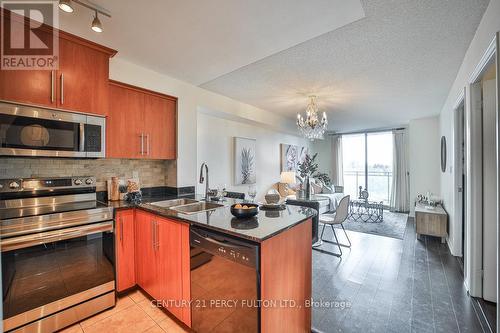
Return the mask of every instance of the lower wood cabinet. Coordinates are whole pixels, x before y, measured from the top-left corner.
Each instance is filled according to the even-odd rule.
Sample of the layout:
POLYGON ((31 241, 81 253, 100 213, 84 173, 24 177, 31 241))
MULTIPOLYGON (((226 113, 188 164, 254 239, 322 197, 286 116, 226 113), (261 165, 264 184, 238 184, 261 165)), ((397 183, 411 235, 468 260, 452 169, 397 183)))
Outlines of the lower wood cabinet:
POLYGON ((189 225, 165 218, 156 217, 155 220, 157 230, 156 234, 157 240, 157 245, 156 249, 157 253, 157 260, 159 287, 159 295, 158 299, 165 301, 164 305, 168 310, 190 327, 190 308, 187 302, 183 304, 183 300, 190 300, 190 279, 189 236, 189 225))
MULTIPOLYGON (((140 210, 136 210, 134 222, 135 226, 135 239, 131 246, 135 251, 135 282, 131 286, 136 284, 158 301, 174 315, 187 325, 191 326, 191 313, 189 304, 190 296, 190 268, 189 225, 172 219, 165 218, 140 210)), ((117 255, 118 291, 130 288, 130 282, 125 289, 121 289, 120 280, 126 280, 120 276, 130 264, 126 257, 117 255)), ((127 210, 117 212, 117 229, 116 233, 118 254, 120 250, 120 220, 124 215, 128 216, 134 210, 127 210)))
POLYGON ((157 253, 155 250, 155 234, 156 230, 155 225, 154 215, 140 210, 136 210, 135 221, 135 237, 136 265, 136 274, 137 284, 151 296, 159 300, 159 290, 157 276, 157 253))
POLYGON ((134 210, 127 210, 123 211, 119 211, 116 215, 116 236, 115 240, 116 248, 116 260, 119 264, 116 269, 117 277, 116 288, 118 292, 128 289, 136 285, 135 266, 135 237, 134 214, 134 210))

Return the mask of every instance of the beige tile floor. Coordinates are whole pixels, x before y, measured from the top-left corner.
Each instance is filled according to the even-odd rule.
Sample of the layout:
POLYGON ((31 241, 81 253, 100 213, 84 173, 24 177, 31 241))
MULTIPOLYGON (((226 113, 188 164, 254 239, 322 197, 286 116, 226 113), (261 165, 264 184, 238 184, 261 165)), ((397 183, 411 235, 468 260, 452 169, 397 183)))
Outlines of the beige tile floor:
POLYGON ((134 333, 138 332, 153 333, 178 333, 189 332, 179 325, 173 320, 163 311, 151 305, 150 301, 145 294, 138 290, 136 290, 119 297, 115 307, 84 320, 59 332, 62 333, 98 333, 102 332, 111 333, 124 333, 129 332, 134 333))

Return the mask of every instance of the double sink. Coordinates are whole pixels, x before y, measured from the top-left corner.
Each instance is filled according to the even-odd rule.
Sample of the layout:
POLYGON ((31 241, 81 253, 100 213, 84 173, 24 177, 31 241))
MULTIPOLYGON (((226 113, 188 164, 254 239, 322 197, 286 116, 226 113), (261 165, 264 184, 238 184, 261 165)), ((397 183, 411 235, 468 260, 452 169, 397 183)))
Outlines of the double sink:
POLYGON ((169 209, 183 214, 194 214, 207 211, 214 210, 218 208, 225 206, 223 205, 204 201, 200 201, 193 199, 181 198, 183 199, 177 199, 165 200, 156 202, 152 202, 151 205, 157 206, 163 208, 169 209))

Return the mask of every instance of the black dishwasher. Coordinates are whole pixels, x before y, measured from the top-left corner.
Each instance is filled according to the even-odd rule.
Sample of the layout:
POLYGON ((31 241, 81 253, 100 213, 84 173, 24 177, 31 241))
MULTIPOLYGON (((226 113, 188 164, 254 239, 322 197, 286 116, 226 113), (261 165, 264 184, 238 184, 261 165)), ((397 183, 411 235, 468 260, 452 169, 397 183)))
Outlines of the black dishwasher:
POLYGON ((212 332, 250 332, 254 333, 260 331, 259 291, 259 246, 254 243, 196 227, 191 227, 190 235, 191 255, 191 269, 192 327, 194 331, 199 333, 212 332))

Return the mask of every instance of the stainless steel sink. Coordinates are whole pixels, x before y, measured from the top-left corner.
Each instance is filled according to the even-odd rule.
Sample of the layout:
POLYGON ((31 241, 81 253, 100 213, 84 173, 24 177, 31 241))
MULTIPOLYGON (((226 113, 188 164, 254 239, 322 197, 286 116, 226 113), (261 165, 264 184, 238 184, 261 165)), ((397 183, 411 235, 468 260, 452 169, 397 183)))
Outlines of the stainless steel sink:
POLYGON ((152 202, 151 205, 153 205, 164 208, 171 208, 176 206, 180 206, 190 204, 198 203, 199 201, 194 199, 180 198, 182 199, 177 199, 165 200, 156 202, 152 202))
POLYGON ((207 211, 213 210, 224 206, 224 205, 207 202, 195 202, 197 203, 192 203, 173 207, 169 208, 180 213, 187 214, 194 214, 202 212, 207 211))

